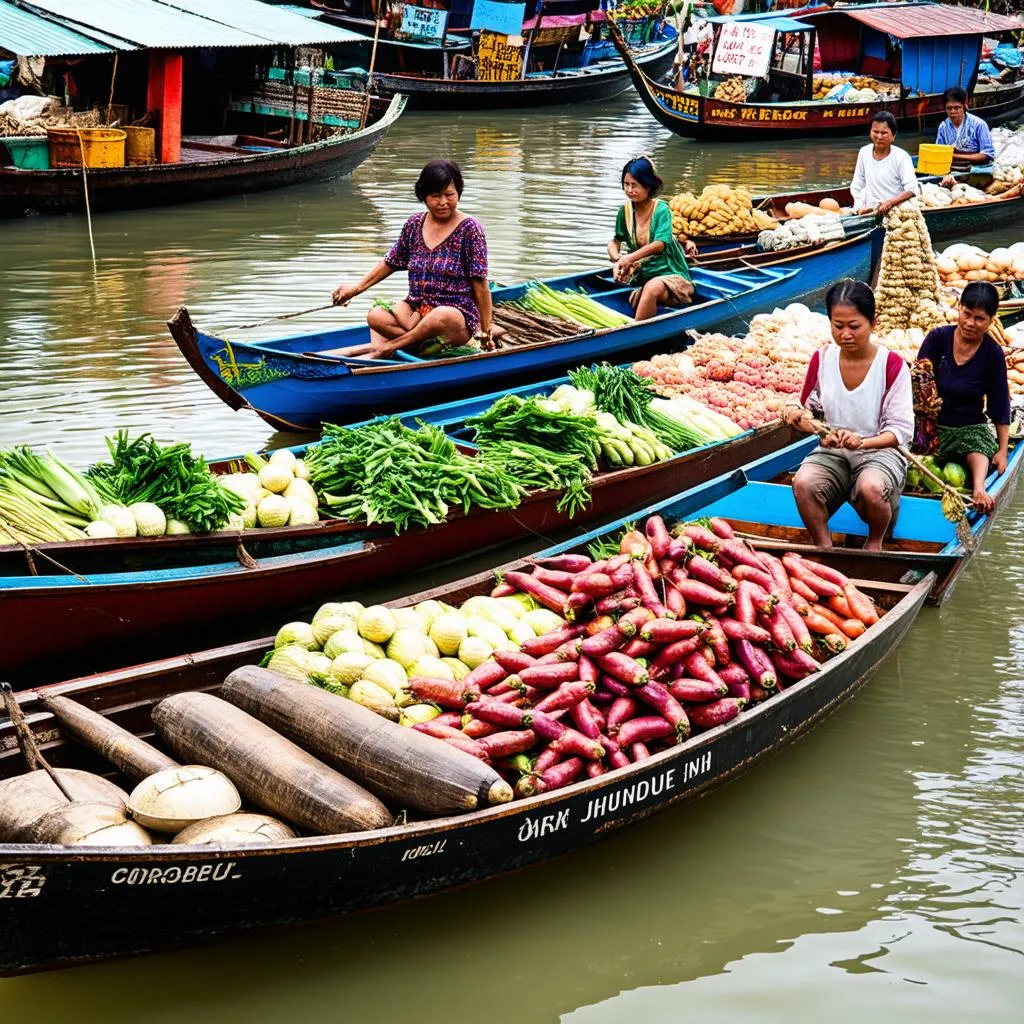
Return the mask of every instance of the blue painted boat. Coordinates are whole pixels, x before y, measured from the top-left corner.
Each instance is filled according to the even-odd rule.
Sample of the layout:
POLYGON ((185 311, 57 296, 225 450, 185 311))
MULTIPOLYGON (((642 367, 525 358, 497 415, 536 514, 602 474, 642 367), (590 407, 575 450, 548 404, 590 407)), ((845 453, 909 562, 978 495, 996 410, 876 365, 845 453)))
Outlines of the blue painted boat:
MULTIPOLYGON (((853 577, 897 583, 916 583, 928 573, 936 573, 936 582, 929 594, 929 603, 942 604, 994 522, 997 514, 1011 502, 1024 460, 1024 443, 1014 444, 1004 475, 991 474, 986 489, 996 500, 996 511, 988 516, 967 512, 973 542, 966 548, 957 537, 956 527, 943 516, 939 495, 929 494, 903 494, 898 517, 884 552, 864 552, 861 547, 867 535, 867 526, 847 502, 828 520, 835 547, 829 552, 829 562, 853 577)), ((811 545, 798 512, 789 479, 806 455, 817 447, 817 438, 808 437, 676 497, 648 506, 635 514, 639 520, 657 511, 671 519, 722 517, 730 522, 738 534, 752 540, 761 549, 799 552, 819 558, 821 550, 811 545)))
MULTIPOLYGON (((697 291, 694 305, 623 327, 589 331, 560 340, 505 347, 495 351, 447 358, 425 359, 409 355, 387 360, 339 358, 322 353, 368 341, 368 328, 359 325, 259 342, 230 341, 198 330, 183 306, 167 324, 179 348, 201 379, 232 409, 251 409, 277 429, 317 430, 322 422, 351 423, 374 415, 407 408, 412 394, 420 405, 441 402, 494 389, 496 384, 514 386, 547 377, 585 362, 643 357, 669 345, 683 346, 683 332, 743 329, 754 313, 814 295, 840 277, 869 278, 881 241, 881 232, 870 231, 795 257, 779 253, 777 260, 752 268, 692 270, 697 291)), ((628 288, 615 283, 608 271, 590 271, 547 280, 552 289, 578 288, 609 308, 629 315, 628 288)), ((528 285, 520 284, 494 290, 494 302, 519 300, 528 285)))

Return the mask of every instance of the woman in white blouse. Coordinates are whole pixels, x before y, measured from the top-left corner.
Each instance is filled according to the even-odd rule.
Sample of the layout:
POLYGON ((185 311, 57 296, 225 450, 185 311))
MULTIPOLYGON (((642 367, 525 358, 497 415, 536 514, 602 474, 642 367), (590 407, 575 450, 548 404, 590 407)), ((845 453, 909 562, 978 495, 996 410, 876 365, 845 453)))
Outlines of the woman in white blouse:
POLYGON ((911 157, 906 151, 894 145, 897 125, 894 116, 886 111, 879 111, 874 115, 870 128, 871 143, 860 149, 851 186, 853 208, 860 214, 875 212, 881 215, 887 214, 893 207, 919 194, 919 186, 911 157))
POLYGON ((825 297, 834 345, 827 345, 812 356, 801 395, 801 405, 784 409, 783 420, 794 428, 813 433, 812 413, 820 414, 832 430, 803 462, 792 483, 797 507, 814 544, 825 549, 832 547, 828 519, 848 499, 869 528, 864 550, 881 550, 883 539, 896 518, 907 466, 895 446, 910 444, 914 427, 911 379, 907 365, 901 356, 871 342, 875 318, 875 297, 865 283, 848 279, 836 283, 825 297))

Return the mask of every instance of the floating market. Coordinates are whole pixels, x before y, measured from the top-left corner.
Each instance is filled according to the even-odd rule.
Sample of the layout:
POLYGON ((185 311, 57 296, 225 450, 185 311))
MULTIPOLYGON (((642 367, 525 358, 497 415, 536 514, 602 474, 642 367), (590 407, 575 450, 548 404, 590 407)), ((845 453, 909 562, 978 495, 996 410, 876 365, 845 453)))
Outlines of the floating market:
POLYGON ((243 990, 259 986, 267 1019, 288 1019, 307 1004, 367 1020, 707 1019, 751 1002, 791 1020, 842 1000, 856 1018, 879 1011, 877 980, 902 1019, 1016 1019, 1019 895, 1024 678, 1019 483, 1024 454, 1024 14, 1019 4, 646 0, 309 0, 0 1, 0 623, 0 998, 13 1014, 72 1020, 109 1012, 109 980, 134 1006, 161 985, 162 1014, 251 1020, 243 990), (516 963, 523 1005, 494 1008, 494 973, 516 963), (458 1006, 435 995, 445 962, 462 962, 458 1006))

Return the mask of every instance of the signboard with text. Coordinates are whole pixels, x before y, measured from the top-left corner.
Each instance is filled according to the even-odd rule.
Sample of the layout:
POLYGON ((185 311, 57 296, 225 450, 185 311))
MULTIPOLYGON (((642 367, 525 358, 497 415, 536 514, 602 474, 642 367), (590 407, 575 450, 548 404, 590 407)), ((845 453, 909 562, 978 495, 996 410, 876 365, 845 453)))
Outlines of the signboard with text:
POLYGON ((522 68, 522 47, 511 44, 509 36, 482 30, 480 34, 477 61, 477 76, 480 81, 513 81, 521 78, 522 68))
POLYGON ((723 75, 739 75, 745 77, 762 78, 767 75, 771 59, 775 36, 775 29, 750 22, 736 21, 724 24, 721 29, 712 65, 712 74, 723 75))
POLYGON ((427 8, 406 4, 402 9, 400 29, 395 32, 397 37, 413 41, 440 41, 445 34, 448 12, 442 9, 427 8))
POLYGON ((502 2, 495 0, 475 0, 470 25, 471 30, 485 30, 504 35, 519 35, 522 29, 526 6, 526 3, 502 2))

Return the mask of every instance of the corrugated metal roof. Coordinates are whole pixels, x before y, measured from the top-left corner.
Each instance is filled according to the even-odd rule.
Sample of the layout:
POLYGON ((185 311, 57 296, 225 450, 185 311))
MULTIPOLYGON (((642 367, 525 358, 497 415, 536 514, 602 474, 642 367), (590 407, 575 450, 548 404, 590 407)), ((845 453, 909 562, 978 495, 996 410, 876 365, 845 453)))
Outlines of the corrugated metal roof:
POLYGON ((261 37, 269 42, 284 45, 311 45, 359 41, 364 43, 366 38, 350 30, 323 22, 314 21, 258 0, 157 0, 165 5, 227 25, 240 27, 250 34, 261 37))
POLYGON ((715 24, 724 24, 732 22, 743 22, 760 27, 772 28, 777 32, 788 32, 792 33, 810 31, 815 27, 811 24, 789 17, 776 14, 764 14, 748 18, 725 16, 716 16, 705 20, 715 24))
POLYGON ((19 56, 41 56, 48 57, 75 56, 113 52, 113 48, 72 30, 20 9, 0 0, 0 48, 19 56))
POLYGON ((1024 18, 998 15, 967 7, 955 7, 937 4, 911 4, 907 5, 880 6, 861 9, 848 7, 834 10, 881 32, 901 39, 955 35, 986 35, 1024 29, 1024 18))
POLYGON ((362 37, 348 30, 278 10, 257 0, 18 0, 26 8, 52 17, 81 34, 110 41, 116 49, 152 48, 177 49, 200 47, 264 47, 274 45, 313 45, 362 41, 362 37))

